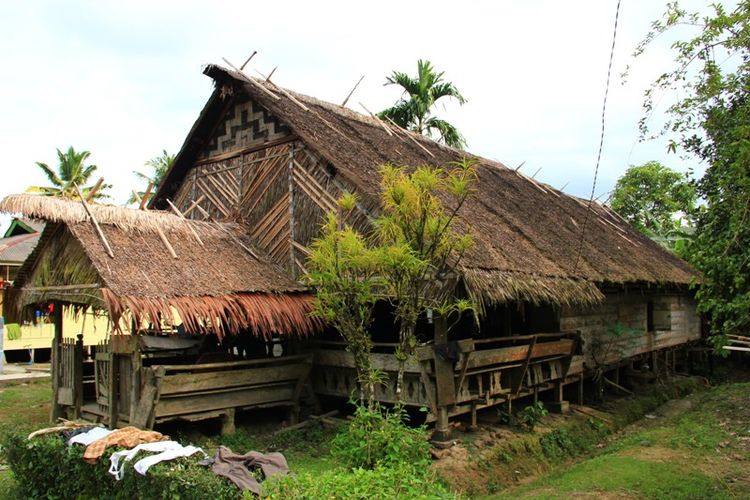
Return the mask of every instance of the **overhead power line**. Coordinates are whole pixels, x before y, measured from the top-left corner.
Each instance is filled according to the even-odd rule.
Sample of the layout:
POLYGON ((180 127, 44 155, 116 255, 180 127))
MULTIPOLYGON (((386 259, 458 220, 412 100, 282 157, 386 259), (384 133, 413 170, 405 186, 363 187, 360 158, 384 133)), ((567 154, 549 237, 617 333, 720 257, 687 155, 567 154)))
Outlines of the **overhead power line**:
POLYGON ((617 1, 614 23, 607 75, 601 115, 601 124, 600 139, 595 169, 590 197, 582 226, 580 239, 572 274, 576 274, 585 240, 585 234, 590 216, 592 204, 594 203, 594 198, 604 141, 605 133, 605 120, 607 101, 611 77, 611 72, 614 55, 616 40, 621 0, 617 1))

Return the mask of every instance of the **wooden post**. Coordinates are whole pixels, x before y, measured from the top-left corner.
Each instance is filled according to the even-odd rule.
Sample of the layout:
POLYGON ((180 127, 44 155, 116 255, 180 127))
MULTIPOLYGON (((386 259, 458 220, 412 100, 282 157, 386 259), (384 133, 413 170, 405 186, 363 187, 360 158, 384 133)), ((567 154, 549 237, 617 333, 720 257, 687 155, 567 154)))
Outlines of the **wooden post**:
POLYGON ((221 434, 223 435, 234 434, 236 430, 235 423, 235 408, 230 408, 225 410, 222 419, 222 423, 221 434))
MULTIPOLYGON (((436 427, 433 436, 433 441, 440 442, 448 442, 451 438, 451 434, 449 425, 448 406, 455 404, 456 396, 456 392, 453 363, 450 360, 444 359, 434 351, 434 357, 435 377, 438 409, 436 427)), ((444 346, 447 344, 447 319, 443 316, 439 315, 434 318, 434 343, 435 347, 444 346)))
POLYGON ((51 364, 53 398, 50 415, 50 420, 54 423, 63 416, 63 408, 58 402, 59 376, 60 370, 61 346, 63 335, 63 316, 62 303, 54 301, 53 305, 54 337, 51 352, 52 357, 51 364))
POLYGON ((117 428, 119 412, 118 408, 119 402, 118 390, 119 386, 119 367, 118 365, 119 355, 113 351, 110 354, 109 360, 110 366, 107 393, 108 391, 108 424, 111 429, 117 428))
POLYGON ((578 383, 578 404, 583 406, 584 402, 584 376, 585 375, 581 374, 580 379, 578 383))
POLYGON ((138 410, 140 403, 142 386, 141 388, 141 371, 142 363, 141 354, 138 342, 134 341, 133 344, 133 351, 131 355, 131 370, 130 393, 130 398, 129 421, 131 425, 138 417, 138 410))
POLYGON ((564 400, 564 395, 563 391, 564 385, 562 379, 555 382, 553 390, 553 397, 554 401, 550 403, 550 410, 556 413, 569 413, 569 402, 564 400))
POLYGON ((469 429, 471 431, 475 431, 478 429, 477 422, 477 406, 476 401, 472 401, 471 404, 471 423, 469 429))
POLYGON ((74 412, 75 418, 81 418, 81 409, 83 405, 83 363, 84 357, 83 334, 78 334, 75 346, 74 358, 73 375, 74 407, 74 412))
POLYGON ((553 394, 555 403, 556 402, 562 402, 563 400, 563 385, 562 381, 559 381, 555 382, 553 394))

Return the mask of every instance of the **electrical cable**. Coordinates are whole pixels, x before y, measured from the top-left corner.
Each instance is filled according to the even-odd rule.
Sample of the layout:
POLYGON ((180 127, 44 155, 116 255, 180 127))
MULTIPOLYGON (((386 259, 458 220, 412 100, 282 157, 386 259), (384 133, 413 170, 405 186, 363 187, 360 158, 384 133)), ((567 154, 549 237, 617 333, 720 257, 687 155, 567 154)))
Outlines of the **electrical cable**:
POLYGON ((594 175, 590 197, 582 226, 580 239, 572 274, 576 273, 580 259, 582 250, 585 240, 585 234, 593 203, 603 147, 605 134, 605 120, 607 101, 609 91, 611 76, 611 72, 614 55, 618 24, 621 0, 617 2, 611 48, 607 73, 606 83, 601 116, 601 129, 599 145, 594 175))

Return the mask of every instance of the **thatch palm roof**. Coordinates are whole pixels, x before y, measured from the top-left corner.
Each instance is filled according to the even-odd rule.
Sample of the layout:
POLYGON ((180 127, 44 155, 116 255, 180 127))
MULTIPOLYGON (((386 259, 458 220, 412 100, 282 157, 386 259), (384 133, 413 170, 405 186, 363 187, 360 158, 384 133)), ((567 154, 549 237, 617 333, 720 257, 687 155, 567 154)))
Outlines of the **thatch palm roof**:
POLYGON ((138 322, 156 323, 177 316, 190 331, 211 331, 221 334, 250 328, 258 335, 294 333, 306 335, 318 326, 310 316, 313 301, 306 289, 289 278, 271 262, 254 252, 242 229, 237 224, 192 221, 162 211, 143 211, 120 207, 94 204, 89 206, 114 254, 111 258, 82 204, 78 202, 32 195, 11 195, 0 202, 0 211, 47 221, 39 245, 19 270, 14 294, 16 305, 21 307, 52 300, 91 306, 106 310, 115 323, 128 312, 138 322), (173 257, 161 235, 178 257, 173 257))
MULTIPOLYGON (((560 304, 595 302, 602 299, 601 284, 687 285, 697 276, 689 265, 635 230, 609 208, 588 201, 564 193, 494 161, 478 158, 478 193, 467 202, 460 214, 460 224, 473 234, 475 245, 462 262, 461 271, 469 290, 477 299, 502 302, 513 300, 547 301, 560 304), (584 222, 587 228, 583 240, 581 236, 584 222)), ((356 187, 366 206, 373 211, 378 210, 379 166, 388 163, 411 166, 428 165, 444 166, 463 157, 466 153, 340 106, 286 90, 282 92, 274 85, 257 79, 250 85, 245 75, 211 64, 203 72, 215 80, 217 88, 190 133, 174 165, 163 181, 153 203, 158 206, 174 195, 226 105, 222 88, 231 87, 235 93, 244 92, 279 120, 329 164, 331 170, 356 187), (261 86, 278 95, 278 100, 261 90, 261 86), (307 111, 287 95, 307 106, 307 111)))

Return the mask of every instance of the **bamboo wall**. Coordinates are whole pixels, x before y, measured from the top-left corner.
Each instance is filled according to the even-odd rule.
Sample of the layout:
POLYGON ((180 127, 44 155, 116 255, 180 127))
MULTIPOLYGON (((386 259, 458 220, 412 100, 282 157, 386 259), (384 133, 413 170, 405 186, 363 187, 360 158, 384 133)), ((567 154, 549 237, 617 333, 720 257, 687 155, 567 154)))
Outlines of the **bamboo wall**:
MULTIPOLYGON (((303 270, 309 244, 317 234, 327 212, 337 210, 337 200, 343 192, 354 190, 326 168, 326 163, 309 147, 292 136, 287 128, 266 112, 256 109, 252 102, 241 100, 234 103, 218 125, 213 137, 201 153, 200 158, 189 172, 173 201, 189 217, 203 219, 207 215, 217 220, 232 219, 245 224, 254 243, 270 255, 274 261, 289 271, 296 278, 303 270)), ((366 223, 366 216, 360 211, 348 223, 361 227, 366 223)))

